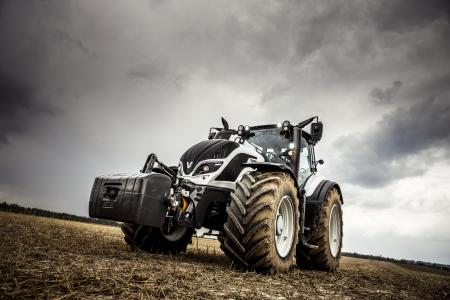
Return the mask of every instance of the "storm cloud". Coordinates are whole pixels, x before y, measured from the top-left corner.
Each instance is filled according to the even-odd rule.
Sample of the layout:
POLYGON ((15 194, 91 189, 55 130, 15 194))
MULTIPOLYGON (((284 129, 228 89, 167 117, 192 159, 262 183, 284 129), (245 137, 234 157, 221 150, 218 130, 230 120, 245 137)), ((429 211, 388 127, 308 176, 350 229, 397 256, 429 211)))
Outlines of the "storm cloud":
POLYGON ((391 87, 390 87, 383 89, 379 88, 375 88, 370 92, 370 96, 374 101, 375 104, 390 104, 392 100, 396 95, 398 91, 401 87, 404 84, 400 81, 394 81, 391 87))
POLYGON ((400 108, 384 116, 380 121, 367 131, 361 134, 342 137, 335 142, 335 146, 342 151, 338 157, 340 163, 345 166, 344 178, 350 182, 367 187, 379 187, 389 184, 406 177, 423 175, 435 161, 449 158, 450 136, 449 130, 450 126, 450 98, 448 93, 440 95, 434 95, 415 104, 408 109, 400 108))
POLYGON ((57 111, 53 108, 35 98, 36 94, 32 87, 31 87, 25 83, 10 77, 5 73, 0 70, 0 146, 11 143, 7 137, 11 134, 15 134, 26 135, 29 128, 42 116, 53 117, 57 115, 57 111))

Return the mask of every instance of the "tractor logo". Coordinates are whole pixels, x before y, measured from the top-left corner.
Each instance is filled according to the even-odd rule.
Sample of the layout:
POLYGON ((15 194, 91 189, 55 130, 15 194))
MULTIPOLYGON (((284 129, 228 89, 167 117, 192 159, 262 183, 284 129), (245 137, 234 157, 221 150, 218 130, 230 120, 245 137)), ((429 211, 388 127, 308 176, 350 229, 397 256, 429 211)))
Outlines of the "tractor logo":
POLYGON ((192 167, 193 163, 194 162, 187 162, 186 164, 188 169, 190 169, 192 167))

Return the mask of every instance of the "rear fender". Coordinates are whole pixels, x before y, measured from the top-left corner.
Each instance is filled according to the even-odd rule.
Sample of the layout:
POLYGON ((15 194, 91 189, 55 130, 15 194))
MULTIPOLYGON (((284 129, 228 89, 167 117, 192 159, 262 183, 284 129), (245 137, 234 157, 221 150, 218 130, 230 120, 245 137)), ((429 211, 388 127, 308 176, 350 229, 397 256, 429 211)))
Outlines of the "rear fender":
POLYGON ((305 227, 308 228, 310 233, 314 232, 318 228, 322 213, 322 207, 327 195, 328 191, 333 188, 335 188, 338 190, 341 200, 342 204, 344 203, 340 187, 337 183, 329 180, 322 180, 317 186, 314 191, 310 196, 306 197, 305 222, 305 227))
POLYGON ((342 203, 343 203, 343 200, 341 190, 338 184, 335 182, 328 180, 322 180, 317 186, 314 191, 311 195, 307 197, 307 203, 310 202, 322 202, 326 199, 326 195, 331 188, 336 188, 340 194, 342 203))

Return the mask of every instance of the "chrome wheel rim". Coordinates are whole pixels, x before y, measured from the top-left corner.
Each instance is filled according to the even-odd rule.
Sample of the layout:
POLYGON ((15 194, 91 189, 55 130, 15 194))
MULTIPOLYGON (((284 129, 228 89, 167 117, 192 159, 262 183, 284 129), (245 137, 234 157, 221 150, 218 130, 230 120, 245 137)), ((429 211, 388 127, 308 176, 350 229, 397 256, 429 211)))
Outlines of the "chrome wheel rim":
POLYGON ((329 228, 328 232, 329 236, 329 245, 330 251, 332 256, 335 257, 337 256, 340 249, 341 237, 342 232, 341 231, 341 215, 339 207, 336 203, 332 207, 329 220, 329 228))
POLYGON ((168 232, 162 228, 161 227, 161 232, 164 237, 168 240, 174 242, 178 241, 179 240, 183 237, 187 230, 187 227, 182 226, 178 226, 172 230, 169 231, 171 232, 168 232))
POLYGON ((289 196, 284 196, 280 201, 277 208, 275 219, 275 243, 277 251, 280 257, 284 258, 289 254, 292 248, 292 244, 294 240, 295 228, 295 218, 294 209, 293 205, 292 200, 289 196))

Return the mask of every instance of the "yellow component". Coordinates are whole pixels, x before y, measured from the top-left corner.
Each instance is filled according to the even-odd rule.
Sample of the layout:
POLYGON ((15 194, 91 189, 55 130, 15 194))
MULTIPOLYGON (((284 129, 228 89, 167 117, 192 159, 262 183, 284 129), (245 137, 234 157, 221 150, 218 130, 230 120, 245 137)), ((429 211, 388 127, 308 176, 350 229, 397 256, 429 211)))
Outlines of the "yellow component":
POLYGON ((182 197, 182 210, 184 213, 187 209, 189 204, 189 201, 184 197, 182 197))

